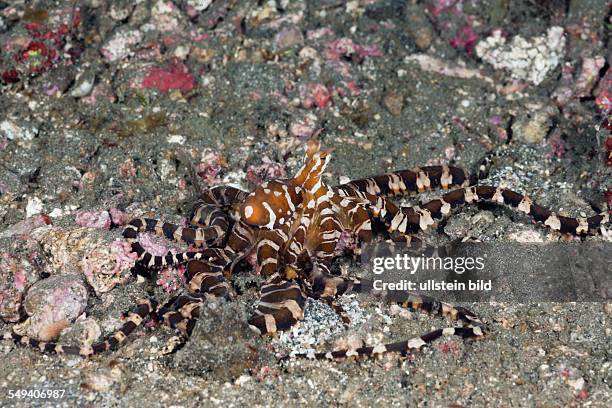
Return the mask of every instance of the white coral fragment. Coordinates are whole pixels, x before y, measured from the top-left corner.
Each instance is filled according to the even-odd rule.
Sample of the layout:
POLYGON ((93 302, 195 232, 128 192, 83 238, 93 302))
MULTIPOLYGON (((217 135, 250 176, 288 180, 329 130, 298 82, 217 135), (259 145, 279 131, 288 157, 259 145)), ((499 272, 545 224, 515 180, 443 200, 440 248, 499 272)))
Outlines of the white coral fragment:
POLYGON ((552 70, 556 68, 564 55, 565 47, 564 28, 556 26, 548 28, 545 35, 534 37, 528 40, 519 35, 515 36, 509 44, 499 29, 495 30, 491 36, 479 42, 476 47, 477 55, 497 69, 504 69, 509 70, 513 78, 528 81, 536 85, 540 84, 552 70))

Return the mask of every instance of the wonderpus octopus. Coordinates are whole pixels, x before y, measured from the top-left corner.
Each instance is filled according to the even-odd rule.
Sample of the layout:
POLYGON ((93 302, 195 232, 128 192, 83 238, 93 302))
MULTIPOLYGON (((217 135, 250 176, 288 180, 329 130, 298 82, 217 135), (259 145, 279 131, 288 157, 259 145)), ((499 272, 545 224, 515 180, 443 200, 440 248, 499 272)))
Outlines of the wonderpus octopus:
MULTIPOLYGON (((184 293, 161 305, 151 299, 141 299, 117 332, 90 346, 68 346, 27 337, 12 331, 3 337, 48 352, 88 356, 116 348, 148 317, 167 324, 186 341, 191 334, 198 319, 200 306, 210 297, 221 297, 230 300, 236 296, 232 284, 232 277, 248 268, 247 257, 256 256, 256 269, 264 280, 254 312, 248 323, 257 333, 271 334, 288 329, 303 318, 305 301, 308 297, 325 301, 346 320, 349 319, 335 300, 346 293, 363 291, 368 285, 358 279, 331 273, 331 265, 343 236, 350 232, 358 245, 370 242, 378 235, 394 242, 403 242, 416 251, 428 248, 415 234, 428 228, 458 207, 486 201, 513 207, 559 233, 582 236, 596 233, 610 220, 607 212, 587 218, 571 218, 558 215, 536 204, 527 196, 504 188, 476 185, 479 176, 470 177, 460 168, 443 165, 421 167, 353 181, 330 188, 321 178, 331 156, 331 150, 321 150, 319 140, 308 141, 304 162, 293 178, 272 180, 262 184, 250 193, 233 187, 223 186, 213 187, 202 194, 189 218, 190 226, 182 227, 153 219, 139 218, 132 220, 123 232, 142 266, 151 270, 179 264, 186 264, 184 293), (140 233, 153 233, 164 238, 192 245, 193 251, 156 256, 146 251, 138 240, 140 233), (386 198, 398 195, 414 195, 432 189, 452 190, 439 198, 418 206, 397 206, 386 198)), ((390 344, 317 353, 313 357, 334 359, 352 356, 377 355, 388 352, 406 353, 420 348, 444 335, 455 335, 464 338, 482 338, 486 332, 486 326, 469 310, 412 293, 393 298, 400 306, 447 317, 456 322, 454 327, 439 329, 408 340, 390 344)))

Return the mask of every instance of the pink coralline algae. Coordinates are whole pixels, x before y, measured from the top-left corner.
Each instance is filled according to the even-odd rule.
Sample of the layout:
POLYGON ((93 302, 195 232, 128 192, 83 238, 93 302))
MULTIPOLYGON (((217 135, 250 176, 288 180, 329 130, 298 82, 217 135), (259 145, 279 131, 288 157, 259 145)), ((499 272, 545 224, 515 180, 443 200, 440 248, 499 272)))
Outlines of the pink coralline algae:
POLYGON ((132 30, 126 31, 124 30, 117 33, 102 47, 100 51, 105 58, 110 62, 117 62, 133 54, 133 48, 142 41, 142 33, 138 30, 132 30))
POLYGON ((286 173, 284 167, 279 163, 273 161, 266 156, 265 155, 262 159, 263 164, 255 166, 253 165, 249 166, 246 173, 246 179, 252 183, 258 185, 267 180, 285 177, 286 173))
MULTIPOLYGON (((21 257, 12 252, 0 252, 0 319, 7 322, 15 322, 19 320, 20 315, 19 310, 22 304, 23 295, 28 286, 32 284, 37 279, 38 261, 34 256, 31 260, 26 257, 21 257)), ((27 242, 19 240, 15 241, 18 246, 25 245, 26 251, 33 251, 30 247, 31 242, 27 242)))
POLYGON ((447 354, 451 353, 455 355, 459 355, 461 350, 458 343, 455 341, 444 341, 438 345, 438 350, 443 353, 447 354))
POLYGON ((166 293, 171 293, 175 291, 183 286, 185 282, 184 274, 185 270, 185 267, 181 265, 176 268, 168 268, 162 269, 158 275, 157 284, 163 288, 166 293))
POLYGON ((300 95, 302 99, 302 103, 303 107, 308 109, 316 107, 322 109, 328 106, 331 101, 332 96, 328 88, 321 84, 317 83, 313 83, 306 86, 300 86, 300 95))
POLYGON ((327 27, 324 27, 313 30, 310 30, 306 32, 308 40, 318 39, 325 36, 329 36, 330 37, 335 35, 335 33, 331 28, 327 27))
MULTIPOLYGON (((582 62, 580 73, 574 81, 574 68, 571 64, 567 63, 563 66, 560 84, 555 90, 551 96, 552 100, 559 106, 562 107, 568 104, 573 99, 590 96, 593 89, 598 79, 599 71, 605 64, 605 60, 602 56, 598 56, 591 58, 584 58, 582 62)), ((605 85, 603 79, 601 84, 605 85)))
POLYGON ((206 186, 217 184, 221 182, 219 176, 223 169, 227 167, 227 163, 222 155, 217 153, 208 151, 209 152, 203 152, 201 160, 196 166, 196 173, 206 186))
POLYGON ((176 89, 185 92, 191 91, 194 87, 194 77, 189 71, 186 65, 177 60, 174 60, 164 68, 152 68, 142 81, 142 87, 147 89, 154 88, 162 92, 167 92, 176 89))
POLYGON ((327 44, 324 55, 327 59, 334 60, 346 59, 358 63, 362 61, 366 57, 378 57, 383 55, 383 53, 377 46, 363 45, 357 44, 352 39, 344 37, 333 41, 327 44))
POLYGON ((77 214, 75 221, 78 225, 84 227, 93 228, 110 229, 111 225, 111 217, 108 211, 85 211, 77 214))
POLYGON ((462 11, 462 0, 430 0, 429 2, 428 9, 435 18, 444 12, 448 12, 458 16, 462 11))
POLYGON ((453 38, 450 39, 450 45, 454 48, 458 49, 462 49, 466 51, 468 55, 472 55, 474 51, 475 46, 478 40, 478 35, 474 32, 469 24, 466 24, 459 29, 453 38))
POLYGON ((291 124, 289 129, 291 134, 299 138, 306 139, 312 137, 316 130, 317 118, 313 114, 309 114, 294 123, 291 124))
POLYGON ((130 219, 128 215, 122 211, 116 208, 111 208, 109 211, 113 224, 121 226, 122 225, 124 225, 128 223, 130 219))
POLYGON ((132 253, 131 244, 127 242, 122 240, 111 242, 110 247, 111 254, 115 255, 116 265, 114 269, 110 274, 116 275, 120 274, 121 271, 130 268, 134 266, 134 264, 138 257, 137 253, 133 252, 132 253))
POLYGON ((99 84, 95 85, 90 94, 79 99, 84 103, 90 105, 94 105, 100 100, 105 100, 113 104, 117 99, 111 87, 105 84, 99 84))
POLYGON ((163 256, 168 253, 170 248, 166 244, 166 243, 163 239, 147 233, 148 234, 141 234, 139 237, 139 241, 143 248, 148 252, 155 256, 163 256))
POLYGON ((612 113, 612 68, 608 68, 604 76, 600 81, 598 87, 598 93, 595 102, 598 107, 604 114, 608 114, 612 113))
POLYGON ((575 84, 576 93, 578 97, 584 97, 589 96, 598 78, 600 69, 605 65, 605 58, 601 56, 599 56, 592 58, 587 58, 583 59, 581 72, 575 84))

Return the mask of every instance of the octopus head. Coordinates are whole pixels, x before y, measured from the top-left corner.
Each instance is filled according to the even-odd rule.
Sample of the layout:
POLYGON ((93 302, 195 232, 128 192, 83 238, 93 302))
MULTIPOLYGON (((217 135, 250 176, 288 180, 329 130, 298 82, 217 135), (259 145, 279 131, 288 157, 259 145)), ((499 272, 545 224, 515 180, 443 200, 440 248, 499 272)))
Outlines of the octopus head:
POLYGON ((246 199, 243 203, 240 209, 240 215, 243 220, 250 225, 271 229, 278 228, 290 220, 292 215, 295 211, 295 206, 298 201, 298 191, 283 181, 275 180, 263 184, 254 190, 246 199))

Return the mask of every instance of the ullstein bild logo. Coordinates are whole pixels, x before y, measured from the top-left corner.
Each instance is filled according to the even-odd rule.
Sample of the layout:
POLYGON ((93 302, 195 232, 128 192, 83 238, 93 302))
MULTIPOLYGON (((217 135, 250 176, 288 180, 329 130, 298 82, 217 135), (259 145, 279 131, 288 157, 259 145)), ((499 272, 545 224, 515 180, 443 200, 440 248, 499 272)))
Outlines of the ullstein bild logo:
POLYGON ((413 249, 396 245, 377 244, 365 247, 362 253, 362 261, 372 275, 368 284, 376 291, 386 291, 392 296, 394 292, 410 291, 428 294, 445 301, 503 301, 530 302, 553 301, 557 302, 594 301, 609 302, 612 298, 612 243, 575 242, 564 243, 461 243, 441 248, 428 248, 429 254, 420 254, 413 249))

